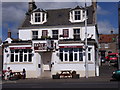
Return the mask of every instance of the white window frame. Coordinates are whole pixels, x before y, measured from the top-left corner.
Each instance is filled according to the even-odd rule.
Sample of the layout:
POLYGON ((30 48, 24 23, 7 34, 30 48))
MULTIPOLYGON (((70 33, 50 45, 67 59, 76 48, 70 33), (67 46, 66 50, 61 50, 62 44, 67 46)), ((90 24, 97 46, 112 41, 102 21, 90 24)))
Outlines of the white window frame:
POLYGON ((80 33, 81 35, 81 29, 80 28, 74 28, 73 30, 73 38, 76 38, 74 36, 77 35, 75 36, 79 35, 79 39, 81 39, 80 35, 81 37, 80 33), (78 30, 79 29, 79 33, 74 33, 74 30, 78 30))
POLYGON ((38 35, 34 35, 33 36, 33 32, 38 32, 39 35, 39 32, 37 31, 32 31, 32 35, 32 39, 38 39, 38 35), (35 36, 36 37, 37 36, 37 38, 33 38, 35 36))
MULTIPOLYGON (((11 53, 10 55, 12 54, 14 54, 14 61, 13 62, 11 62, 11 60, 10 61, 11 63, 17 62, 18 63, 28 62, 28 63, 31 63, 33 61, 29 62, 29 54, 33 54, 28 52, 28 49, 26 53, 24 51, 22 53, 23 54, 23 57, 22 58, 23 60, 22 62, 20 62, 20 52, 17 53, 15 53, 15 50, 13 50, 13 53, 11 53), (27 55, 27 60, 26 61, 24 60, 24 55, 27 55), (18 61, 16 61, 16 57, 15 56, 18 55, 18 61)), ((32 57, 31 57, 32 58, 32 57)), ((11 59, 11 58, 10 59, 11 59)))
POLYGON ((33 24, 42 24, 46 22, 47 22, 47 14, 44 12, 35 12, 31 14, 31 19, 30 23, 33 24), (40 22, 35 22, 35 14, 38 13, 36 14, 40 13, 40 22), (44 22, 43 20, 43 16, 44 16, 44 22), (44 14, 44 15, 43 15, 43 14, 44 14))
POLYGON ((92 47, 88 47, 89 50, 90 48, 90 52, 88 49, 88 60, 89 58, 89 53, 90 55, 90 60, 87 61, 92 61, 92 56, 93 52, 92 47))
POLYGON ((52 39, 53 37, 53 36, 57 36, 58 37, 54 39, 58 39, 59 37, 59 30, 52 30, 52 39), (53 34, 53 31, 58 31, 58 33, 57 34, 53 34))
MULTIPOLYGON (((83 54, 81 50, 81 52, 78 50, 76 53, 73 49, 72 53, 73 51, 73 61, 70 61, 69 55, 69 51, 65 52, 63 48, 63 61, 60 62, 81 62, 79 57, 79 53, 81 53, 83 54), (67 54, 67 61, 65 61, 65 54, 67 54), (75 54, 77 54, 77 60, 75 60, 75 54)), ((83 57, 82 56, 82 58, 83 58, 83 57)), ((82 61, 83 63, 83 60, 82 61)))
POLYGON ((69 13, 70 15, 70 20, 69 21, 73 22, 71 23, 79 22, 83 22, 85 19, 85 13, 82 13, 85 11, 81 9, 76 9, 78 10, 73 10, 69 13), (80 11, 80 20, 75 20, 75 11, 80 11))

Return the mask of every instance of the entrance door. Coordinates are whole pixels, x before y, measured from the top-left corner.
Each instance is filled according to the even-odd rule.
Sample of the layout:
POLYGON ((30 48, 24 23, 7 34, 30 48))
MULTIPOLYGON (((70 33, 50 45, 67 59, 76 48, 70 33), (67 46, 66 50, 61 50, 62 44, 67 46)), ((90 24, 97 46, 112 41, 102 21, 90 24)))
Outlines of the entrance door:
POLYGON ((41 53, 42 67, 42 71, 41 78, 51 78, 51 64, 52 52, 43 52, 45 53, 41 53))
POLYGON ((41 54, 41 59, 43 63, 43 71, 47 71, 45 70, 49 71, 47 70, 51 71, 51 63, 52 53, 50 52, 45 52, 41 54))

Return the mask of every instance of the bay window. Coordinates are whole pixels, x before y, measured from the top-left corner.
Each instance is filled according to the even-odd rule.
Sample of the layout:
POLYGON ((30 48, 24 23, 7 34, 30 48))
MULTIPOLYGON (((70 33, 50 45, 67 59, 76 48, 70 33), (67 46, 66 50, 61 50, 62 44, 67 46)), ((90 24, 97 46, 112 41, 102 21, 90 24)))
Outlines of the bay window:
POLYGON ((13 49, 15 50, 11 50, 11 58, 10 62, 32 62, 32 49, 13 49))
POLYGON ((83 59, 82 48, 60 48, 59 52, 60 50, 60 57, 59 55, 61 62, 76 62, 83 61, 83 59))

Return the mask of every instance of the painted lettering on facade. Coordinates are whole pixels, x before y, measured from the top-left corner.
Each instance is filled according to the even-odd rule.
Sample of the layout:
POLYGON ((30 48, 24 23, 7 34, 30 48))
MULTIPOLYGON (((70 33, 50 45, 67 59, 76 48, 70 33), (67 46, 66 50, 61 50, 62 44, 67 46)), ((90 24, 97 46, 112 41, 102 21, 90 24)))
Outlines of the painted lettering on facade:
POLYGON ((47 50, 47 44, 45 43, 34 43, 34 50, 47 50))

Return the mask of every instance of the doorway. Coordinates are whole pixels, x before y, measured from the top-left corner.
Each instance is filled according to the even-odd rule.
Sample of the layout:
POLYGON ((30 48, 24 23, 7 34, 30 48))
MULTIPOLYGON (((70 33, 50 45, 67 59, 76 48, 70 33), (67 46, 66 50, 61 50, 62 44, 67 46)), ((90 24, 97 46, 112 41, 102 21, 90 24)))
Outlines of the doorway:
POLYGON ((50 78, 51 74, 51 62, 52 56, 52 52, 44 52, 42 53, 41 53, 42 67, 42 73, 41 77, 44 78, 50 78))

